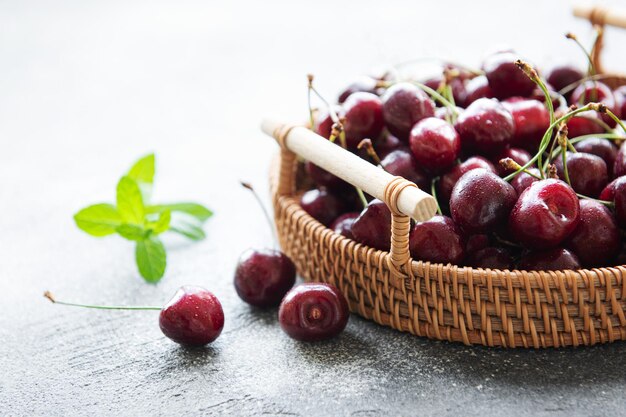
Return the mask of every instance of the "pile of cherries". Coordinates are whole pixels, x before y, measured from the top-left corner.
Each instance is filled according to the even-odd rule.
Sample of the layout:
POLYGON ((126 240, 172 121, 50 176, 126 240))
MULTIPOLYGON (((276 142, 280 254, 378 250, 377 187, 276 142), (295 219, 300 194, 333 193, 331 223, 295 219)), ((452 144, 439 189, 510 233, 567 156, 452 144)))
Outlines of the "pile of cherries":
MULTIPOLYGON (((626 146, 618 146, 626 136, 619 118, 626 115, 626 86, 611 90, 591 69, 586 73, 570 65, 555 67, 543 78, 514 52, 507 50, 488 55, 479 72, 451 64, 442 65, 441 75, 427 80, 400 79, 390 72, 380 77, 361 77, 340 93, 337 104, 310 113, 315 132, 395 175, 403 176, 436 197, 440 212, 430 220, 412 225, 410 237, 410 253, 417 260, 493 269, 558 270, 625 264, 626 257, 621 236, 626 224, 626 146), (374 151, 364 152, 363 143, 371 144, 374 151)), ((314 187, 301 196, 301 207, 318 221, 349 239, 382 250, 390 250, 391 212, 382 201, 369 197, 359 200, 358 191, 340 179, 310 162, 305 162, 305 170, 314 187)))

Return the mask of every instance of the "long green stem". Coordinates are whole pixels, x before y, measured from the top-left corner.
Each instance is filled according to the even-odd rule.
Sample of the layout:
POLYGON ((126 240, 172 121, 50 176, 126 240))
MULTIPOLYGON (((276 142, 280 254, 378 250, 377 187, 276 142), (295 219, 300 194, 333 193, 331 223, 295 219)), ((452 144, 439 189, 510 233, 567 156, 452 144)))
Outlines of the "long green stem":
POLYGON ((570 33, 568 33, 567 35, 566 33, 566 38, 573 40, 579 47, 585 55, 588 61, 588 72, 587 72, 589 76, 594 76, 595 74, 595 69, 591 55, 582 44, 574 34, 570 33))
POLYGON ((48 291, 44 292, 44 297, 51 301, 52 303, 61 305, 94 309, 111 310, 158 310, 158 311, 162 310, 162 307, 150 306, 118 306, 96 305, 92 305, 75 303, 60 301, 56 300, 52 294, 48 291))
POLYGON ((251 184, 241 181, 242 186, 250 191, 254 197, 262 211, 272 234, 272 235, 276 249, 279 247, 278 239, 274 225, 274 224, 265 205, 258 194, 252 186, 251 184))
POLYGON ((614 207, 614 202, 603 200, 597 199, 583 195, 583 194, 576 193, 577 196, 582 199, 585 199, 597 202, 604 205, 608 207, 614 207))
POLYGON ((442 216, 442 212, 438 199, 436 189, 436 184, 439 179, 439 177, 435 177, 431 182, 431 194, 434 198, 436 203, 437 209, 437 213, 442 216))

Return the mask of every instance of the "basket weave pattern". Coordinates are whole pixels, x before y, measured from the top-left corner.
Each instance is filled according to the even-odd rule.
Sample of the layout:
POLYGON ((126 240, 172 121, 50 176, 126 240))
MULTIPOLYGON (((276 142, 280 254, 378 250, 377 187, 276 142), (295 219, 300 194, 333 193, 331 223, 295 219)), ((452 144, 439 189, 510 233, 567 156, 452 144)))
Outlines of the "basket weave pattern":
POLYGON ((469 268, 410 260, 408 256, 408 218, 394 212, 393 202, 386 201, 393 213, 391 253, 373 249, 334 233, 305 212, 294 197, 297 191, 295 155, 283 148, 279 162, 273 165, 271 185, 276 224, 281 246, 296 264, 299 274, 309 281, 326 282, 338 287, 347 298, 351 311, 380 324, 428 338, 490 346, 513 347, 552 347, 590 345, 626 339, 626 268, 622 266, 575 271, 507 271, 469 268), (394 248, 399 248, 400 257, 393 262, 394 248))

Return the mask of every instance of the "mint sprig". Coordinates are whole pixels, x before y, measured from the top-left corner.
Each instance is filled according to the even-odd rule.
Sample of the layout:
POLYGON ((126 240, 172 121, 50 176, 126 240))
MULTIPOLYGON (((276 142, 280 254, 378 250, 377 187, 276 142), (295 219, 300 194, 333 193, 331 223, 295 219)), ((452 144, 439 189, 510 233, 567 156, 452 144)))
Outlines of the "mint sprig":
POLYGON ((167 263, 166 250, 158 235, 169 231, 177 233, 195 241, 203 240, 206 236, 201 226, 213 215, 212 211, 200 204, 191 202, 160 204, 150 204, 155 172, 155 155, 151 154, 139 159, 117 184, 116 205, 101 203, 86 207, 75 214, 74 219, 79 228, 92 236, 99 237, 117 234, 126 239, 135 242, 135 256, 138 269, 142 277, 149 282, 157 282, 163 277, 167 263))

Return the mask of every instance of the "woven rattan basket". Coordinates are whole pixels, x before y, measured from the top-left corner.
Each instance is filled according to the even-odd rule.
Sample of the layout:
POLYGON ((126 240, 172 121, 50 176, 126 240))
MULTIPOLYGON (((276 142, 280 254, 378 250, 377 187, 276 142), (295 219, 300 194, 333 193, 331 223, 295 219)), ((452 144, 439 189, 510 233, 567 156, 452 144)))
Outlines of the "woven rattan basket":
MULTIPOLYGON (((315 135, 302 127, 295 128, 269 123, 263 129, 274 136, 281 145, 280 157, 272 166, 271 189, 280 244, 287 255, 293 259, 301 276, 310 281, 328 282, 339 288, 347 298, 351 311, 380 324, 428 338, 490 346, 513 347, 554 347, 588 345, 626 339, 626 265, 588 270, 532 271, 478 269, 410 260, 408 248, 409 218, 399 210, 398 200, 406 188, 414 185, 403 179, 393 178, 385 186, 381 197, 392 210, 392 239, 390 252, 375 250, 338 235, 307 214, 299 205, 297 195, 303 190, 296 174, 298 163, 295 153, 352 182, 316 156, 305 153, 297 142, 303 135, 316 147, 315 135)), ((610 76, 611 86, 626 84, 626 77, 610 76)), ((603 23, 597 19, 605 14, 595 12, 593 23, 603 23)), ((594 56, 599 60, 599 47, 594 56)))

